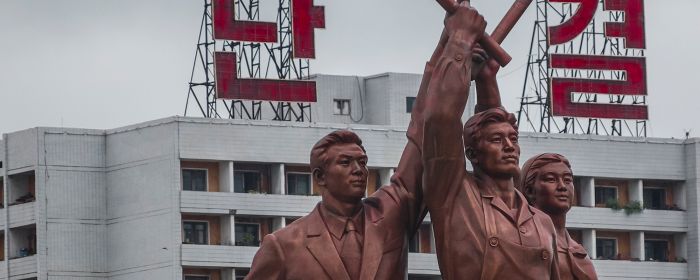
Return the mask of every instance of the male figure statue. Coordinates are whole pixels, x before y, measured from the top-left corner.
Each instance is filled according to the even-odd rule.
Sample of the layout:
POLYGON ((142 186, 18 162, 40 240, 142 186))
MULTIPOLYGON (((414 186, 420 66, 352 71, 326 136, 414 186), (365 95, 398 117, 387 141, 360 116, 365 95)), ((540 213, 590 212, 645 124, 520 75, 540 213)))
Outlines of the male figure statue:
MULTIPOLYGON (((502 107, 488 109, 477 106, 477 110, 484 110, 471 117, 462 129, 460 118, 467 100, 471 68, 463 58, 471 56, 473 47, 485 29, 485 20, 464 1, 452 17, 446 19, 446 29, 449 37, 445 50, 458 50, 453 54, 440 57, 433 73, 426 96, 423 151, 424 181, 424 201, 430 213, 436 238, 436 247, 440 269, 444 279, 558 279, 555 245, 556 239, 554 226, 547 215, 529 205, 523 195, 514 188, 514 180, 519 174, 518 162, 520 153, 514 115, 506 112, 502 107), (473 174, 466 171, 465 154, 473 166, 473 174)), ((492 101, 500 106, 500 97, 492 101)), ((488 60, 488 66, 493 66, 495 62, 488 60)), ((487 66, 486 71, 494 68, 487 66)))
POLYGON ((311 152, 310 162, 314 178, 321 190, 322 200, 311 213, 280 230, 266 236, 254 260, 248 279, 403 279, 406 272, 407 253, 406 242, 407 234, 418 222, 415 196, 394 177, 391 185, 382 187, 370 197, 363 200, 368 177, 367 158, 361 139, 354 133, 347 130, 339 130, 325 136, 315 144, 311 152))
MULTIPOLYGON (((255 257, 247 279, 404 279, 407 271, 407 249, 405 245, 420 223, 425 212, 422 200, 421 182, 423 171, 420 149, 423 145, 423 123, 426 94, 437 59, 444 55, 451 57, 464 51, 456 48, 445 49, 448 37, 444 31, 437 47, 426 67, 412 113, 412 120, 407 132, 408 141, 390 184, 381 188, 367 199, 362 200, 366 183, 367 171, 366 166, 367 158, 360 140, 354 133, 347 131, 336 131, 322 138, 312 149, 310 161, 314 179, 320 186, 323 201, 308 215, 264 238, 262 245, 255 257)), ((498 94, 495 86, 495 72, 492 65, 484 70, 477 81, 477 85, 480 89, 477 106, 488 108, 499 105, 489 95, 498 94)), ((466 24, 453 29, 468 28, 466 24)), ((459 15, 453 15, 447 18, 453 18, 459 15)))

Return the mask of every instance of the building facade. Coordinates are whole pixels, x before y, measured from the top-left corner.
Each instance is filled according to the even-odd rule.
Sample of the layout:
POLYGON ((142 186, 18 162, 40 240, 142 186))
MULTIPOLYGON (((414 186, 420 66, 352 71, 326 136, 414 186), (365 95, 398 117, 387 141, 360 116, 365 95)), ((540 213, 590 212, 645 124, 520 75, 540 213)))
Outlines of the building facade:
MULTIPOLYGON (((230 280, 243 278, 263 236, 310 212, 320 200, 308 168, 310 147, 322 136, 336 129, 352 129, 363 138, 369 159, 370 175, 367 194, 387 183, 406 143, 405 132, 414 96, 420 79, 419 75, 390 73, 369 77, 318 75, 319 101, 312 109, 312 123, 300 123, 172 117, 115 129, 97 130, 62 128, 36 128, 5 134, 0 144, 0 180, 3 186, 0 214, 0 279, 143 279, 230 280)), ((567 225, 573 237, 587 248, 601 279, 698 279, 700 266, 698 227, 700 138, 686 140, 524 133, 520 137, 523 160, 537 153, 556 152, 567 156, 572 163, 576 184, 576 205, 569 214, 567 225)), ((440 279, 430 221, 427 216, 417 235, 409 244, 409 279, 440 279)))

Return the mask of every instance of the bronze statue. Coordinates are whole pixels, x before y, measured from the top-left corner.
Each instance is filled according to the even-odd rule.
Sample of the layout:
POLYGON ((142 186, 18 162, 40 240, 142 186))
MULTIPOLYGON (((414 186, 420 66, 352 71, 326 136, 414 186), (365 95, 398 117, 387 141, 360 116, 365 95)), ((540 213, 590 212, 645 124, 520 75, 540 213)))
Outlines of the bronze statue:
POLYGON ((477 112, 462 129, 460 118, 466 104, 471 72, 470 61, 463 58, 471 57, 476 42, 484 32, 486 23, 476 10, 463 3, 445 21, 448 39, 433 71, 425 99, 423 150, 424 184, 424 202, 430 212, 436 239, 438 260, 443 279, 559 279, 555 250, 556 232, 551 220, 545 213, 529 205, 525 197, 516 189, 514 180, 520 172, 518 162, 520 153, 515 117, 500 106, 500 99, 494 74, 499 66, 490 58, 484 69, 477 77, 477 112), (469 159, 474 169, 474 173, 466 172, 465 156, 469 159), (485 72, 493 75, 486 80, 485 72))
POLYGON ((420 149, 423 144, 423 112, 428 86, 436 60, 441 54, 447 37, 443 36, 425 70, 413 109, 407 133, 408 141, 389 185, 382 187, 369 197, 363 200, 367 171, 365 164, 367 160, 359 138, 350 131, 336 131, 324 137, 312 149, 310 161, 315 180, 320 185, 322 200, 311 213, 284 228, 266 236, 252 263, 251 270, 246 279, 404 279, 407 271, 408 249, 405 245, 420 224, 426 212, 422 202, 421 182, 423 171, 420 149), (343 168, 345 163, 332 160, 343 154, 351 155, 349 160, 355 171, 336 174, 334 170, 343 168), (349 247, 343 246, 352 242, 357 244, 349 247), (347 228, 351 223, 353 230, 347 228))
POLYGON ((546 153, 532 157, 523 166, 521 180, 519 186, 520 191, 524 194, 531 205, 549 215, 553 222, 557 232, 557 250, 560 279, 593 280, 598 279, 592 263, 585 250, 582 246, 572 239, 565 227, 566 223, 566 214, 570 210, 575 196, 573 180, 573 175, 569 161, 562 155, 551 153, 546 153))
POLYGON ((315 144, 311 152, 310 163, 315 181, 320 186, 322 200, 310 214, 265 237, 261 246, 254 259, 248 279, 403 279, 407 269, 407 232, 417 226, 419 209, 412 188, 416 186, 419 179, 401 177, 397 173, 392 179, 392 184, 381 188, 368 198, 363 199, 368 177, 367 158, 361 140, 354 132, 341 130, 328 134, 315 144), (404 186, 402 179, 410 180, 410 186, 404 186))

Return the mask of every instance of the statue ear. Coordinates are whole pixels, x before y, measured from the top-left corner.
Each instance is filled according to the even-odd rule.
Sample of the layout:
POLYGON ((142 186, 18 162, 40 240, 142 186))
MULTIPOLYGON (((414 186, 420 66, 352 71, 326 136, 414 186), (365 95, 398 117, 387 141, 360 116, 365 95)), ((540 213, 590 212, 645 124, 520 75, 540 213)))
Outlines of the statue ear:
POLYGON ((470 147, 469 147, 465 149, 465 154, 467 158, 470 162, 477 163, 478 161, 476 158, 476 153, 474 149, 470 147))
POLYGON ((535 192, 533 187, 525 187, 524 192, 524 194, 529 202, 531 203, 529 204, 534 204, 535 200, 535 192))
POLYGON ((321 168, 316 168, 312 171, 312 175, 315 182, 320 186, 324 186, 326 185, 325 178, 325 174, 321 168))

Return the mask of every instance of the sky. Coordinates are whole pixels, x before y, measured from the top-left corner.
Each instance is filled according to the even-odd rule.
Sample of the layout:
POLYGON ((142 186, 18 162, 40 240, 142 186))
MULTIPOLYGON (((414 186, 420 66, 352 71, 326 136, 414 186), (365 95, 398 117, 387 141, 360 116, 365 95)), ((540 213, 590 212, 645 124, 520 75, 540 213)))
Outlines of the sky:
MULTIPOLYGON (((0 134, 40 126, 108 129, 175 115, 183 115, 204 0, 2 0, 0 7, 0 134)), ((317 58, 311 62, 312 73, 366 76, 386 72, 421 73, 425 62, 430 56, 441 31, 444 13, 435 1, 363 0, 342 1, 316 0, 314 4, 325 6, 327 28, 316 31, 317 58)), ((645 0, 648 99, 650 118, 647 136, 684 138, 687 130, 691 137, 700 137, 700 95, 696 89, 700 62, 697 52, 700 48, 700 0, 645 0)), ((513 61, 500 72, 499 81, 504 105, 511 111, 518 110, 535 11, 532 5, 502 46, 512 55, 513 61)), ((513 1, 472 0, 472 4, 485 16, 491 30, 513 1)), ((263 20, 274 18, 276 11, 267 7, 277 2, 272 0, 261 0, 261 16, 263 20)))

